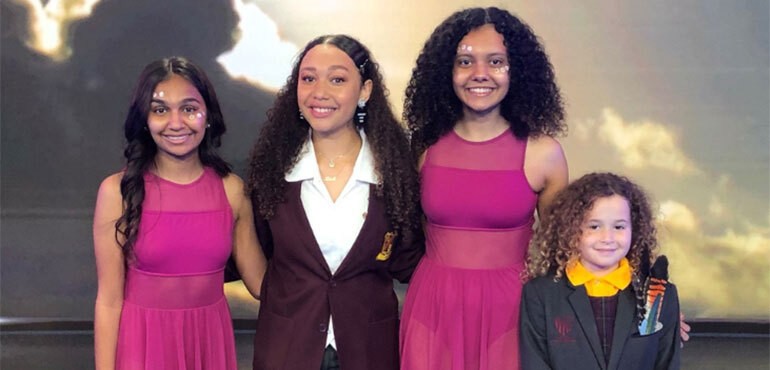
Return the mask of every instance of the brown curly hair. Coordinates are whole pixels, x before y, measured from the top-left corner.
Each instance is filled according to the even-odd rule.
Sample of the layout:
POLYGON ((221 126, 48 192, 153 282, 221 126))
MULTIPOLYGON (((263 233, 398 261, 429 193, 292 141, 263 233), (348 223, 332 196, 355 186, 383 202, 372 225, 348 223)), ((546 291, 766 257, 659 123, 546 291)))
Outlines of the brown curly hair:
POLYGON ((542 220, 530 242, 526 273, 528 279, 552 274, 555 280, 562 278, 568 263, 578 258, 579 242, 581 235, 581 225, 597 199, 614 195, 618 195, 628 200, 631 222, 631 246, 626 256, 633 271, 632 282, 637 300, 637 306, 643 316, 643 282, 649 274, 650 266, 658 250, 657 231, 649 198, 641 188, 625 177, 610 173, 590 173, 576 180, 558 194, 542 220))
POLYGON ((471 31, 491 23, 503 37, 510 66, 510 89, 500 105, 500 113, 510 125, 512 133, 518 138, 536 137, 540 135, 557 136, 566 132, 563 104, 552 66, 542 45, 530 27, 507 11, 495 7, 466 9, 454 13, 436 28, 425 44, 418 58, 406 90, 403 117, 411 134, 413 153, 418 156, 445 134, 462 118, 463 106, 453 89, 453 68, 459 42, 471 31))
POLYGON ((296 59, 291 74, 283 88, 278 92, 275 102, 267 114, 267 119, 251 152, 249 170, 247 178, 247 189, 255 205, 255 212, 267 220, 273 216, 277 205, 285 201, 285 174, 296 164, 301 148, 307 139, 310 126, 306 121, 300 118, 297 91, 299 67, 306 53, 315 46, 322 44, 333 45, 347 54, 359 68, 362 83, 368 80, 372 80, 372 90, 365 108, 366 120, 363 124, 354 119, 357 128, 363 129, 374 156, 376 170, 381 181, 377 188, 377 196, 384 196, 387 214, 400 239, 413 238, 420 231, 419 182, 415 163, 411 159, 406 133, 396 118, 387 99, 388 93, 378 66, 367 48, 354 38, 346 35, 325 35, 310 41, 296 59))

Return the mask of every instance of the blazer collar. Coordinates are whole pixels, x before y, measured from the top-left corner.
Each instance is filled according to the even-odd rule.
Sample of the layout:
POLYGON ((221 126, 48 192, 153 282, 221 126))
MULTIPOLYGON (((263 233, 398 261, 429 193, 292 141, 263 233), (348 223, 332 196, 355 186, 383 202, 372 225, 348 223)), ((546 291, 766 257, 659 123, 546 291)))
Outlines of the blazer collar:
POLYGON ((608 367, 610 369, 618 369, 620 358, 625 344, 627 340, 636 329, 636 325, 637 321, 635 317, 636 309, 635 295, 632 287, 630 286, 619 292, 613 339, 608 367))
POLYGON ((605 363, 604 353, 600 341, 592 308, 584 285, 576 286, 563 278, 572 292, 568 295, 568 299, 593 352, 595 359, 602 370, 618 370, 619 362, 626 340, 635 331, 635 309, 636 305, 632 285, 618 292, 618 302, 613 334, 613 341, 609 358, 609 363, 605 363))
POLYGON ((597 362, 602 370, 606 370, 607 366, 598 333, 592 308, 584 285, 576 286, 572 285, 567 279, 563 277, 568 287, 573 290, 568 297, 569 302, 577 318, 585 337, 589 343, 591 349, 597 362))
MULTIPOLYGON (((287 182, 287 202, 288 210, 294 215, 289 218, 297 221, 296 229, 304 247, 308 250, 313 259, 317 261, 325 276, 331 277, 332 273, 323 255, 316 239, 314 235, 300 198, 301 186, 302 182, 287 182)), ((385 206, 382 199, 376 195, 375 185, 370 185, 370 193, 368 201, 367 214, 366 218, 350 250, 335 273, 335 277, 345 273, 351 263, 356 264, 355 260, 360 255, 366 251, 362 244, 362 236, 372 232, 371 228, 377 228, 376 224, 373 220, 376 215, 385 214, 385 206)))

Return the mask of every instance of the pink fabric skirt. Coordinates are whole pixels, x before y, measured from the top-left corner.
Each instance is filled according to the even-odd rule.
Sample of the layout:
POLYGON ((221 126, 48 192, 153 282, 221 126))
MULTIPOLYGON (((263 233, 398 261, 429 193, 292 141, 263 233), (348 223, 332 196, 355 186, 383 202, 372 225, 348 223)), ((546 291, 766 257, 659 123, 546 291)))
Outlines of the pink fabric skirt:
POLYGON ((120 323, 116 361, 116 369, 145 369, 182 370, 237 369, 233 329, 230 312, 223 290, 223 269, 206 273, 187 275, 167 275, 150 273, 131 268, 127 271, 123 306, 120 323))
POLYGON ((510 247, 521 244, 519 239, 529 237, 515 233, 477 231, 473 233, 476 240, 469 240, 467 232, 431 225, 426 229, 428 240, 428 250, 416 270, 408 288, 401 319, 400 342, 401 370, 510 370, 519 369, 519 309, 522 287, 523 251, 510 247))

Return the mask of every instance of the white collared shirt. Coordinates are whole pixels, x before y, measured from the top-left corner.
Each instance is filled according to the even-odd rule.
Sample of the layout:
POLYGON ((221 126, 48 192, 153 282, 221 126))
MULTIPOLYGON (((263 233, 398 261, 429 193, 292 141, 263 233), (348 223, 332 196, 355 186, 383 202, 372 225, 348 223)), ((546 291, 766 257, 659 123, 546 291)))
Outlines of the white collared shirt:
MULTIPOLYGON (((348 181, 335 202, 331 198, 320 173, 312 141, 309 136, 300 153, 298 163, 284 176, 287 182, 301 182, 301 201, 316 241, 332 274, 336 272, 351 249, 365 221, 371 184, 375 184, 379 181, 375 169, 374 158, 363 131, 359 130, 362 141, 362 145, 348 181)), ((331 317, 328 324, 327 344, 336 348, 336 344, 331 317)))

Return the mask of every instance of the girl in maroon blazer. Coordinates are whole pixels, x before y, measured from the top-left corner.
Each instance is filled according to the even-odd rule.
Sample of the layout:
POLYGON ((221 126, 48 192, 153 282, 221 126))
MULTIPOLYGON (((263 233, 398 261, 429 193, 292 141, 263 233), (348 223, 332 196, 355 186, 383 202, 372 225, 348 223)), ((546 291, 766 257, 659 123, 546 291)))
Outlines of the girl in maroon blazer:
POLYGON ((248 185, 256 214, 258 235, 268 259, 268 267, 262 288, 254 351, 254 369, 289 369, 398 370, 398 303, 393 287, 393 278, 406 282, 422 254, 417 173, 410 156, 407 138, 389 106, 379 67, 366 47, 347 35, 330 35, 315 38, 301 52, 285 85, 278 94, 252 152, 248 185))
POLYGON ((667 263, 664 256, 658 257, 650 268, 658 246, 653 214, 647 197, 641 189, 626 178, 608 173, 593 173, 578 179, 558 194, 531 242, 527 273, 531 279, 524 287, 521 309, 521 355, 522 369, 678 369, 680 353, 678 296, 675 286, 667 282, 667 263))

